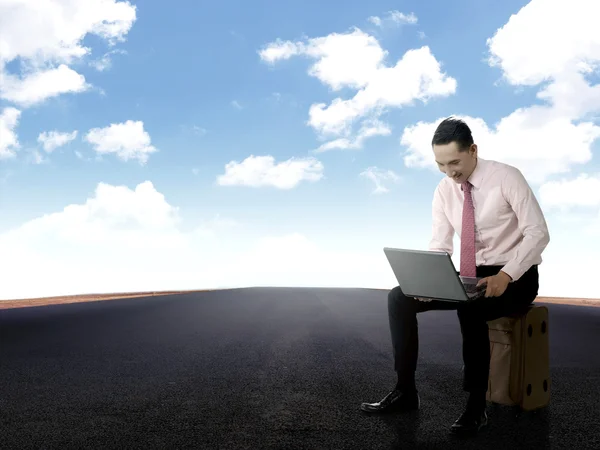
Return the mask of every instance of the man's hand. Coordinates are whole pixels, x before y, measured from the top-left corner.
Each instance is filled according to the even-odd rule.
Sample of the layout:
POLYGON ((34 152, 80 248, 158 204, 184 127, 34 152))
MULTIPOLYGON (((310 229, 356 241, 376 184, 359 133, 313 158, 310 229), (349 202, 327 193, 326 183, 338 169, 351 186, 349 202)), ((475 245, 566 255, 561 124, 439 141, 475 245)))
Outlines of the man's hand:
POLYGON ((502 295, 506 290, 512 278, 504 272, 501 271, 496 275, 484 278, 478 282, 477 286, 487 284, 486 292, 485 293, 485 297, 497 297, 502 295))

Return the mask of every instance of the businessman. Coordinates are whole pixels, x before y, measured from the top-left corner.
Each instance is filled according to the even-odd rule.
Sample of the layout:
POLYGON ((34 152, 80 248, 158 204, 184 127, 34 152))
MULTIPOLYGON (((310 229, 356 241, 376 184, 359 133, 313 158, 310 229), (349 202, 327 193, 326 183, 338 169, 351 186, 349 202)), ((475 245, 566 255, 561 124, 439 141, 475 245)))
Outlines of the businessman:
POLYGON ((460 322, 464 368, 463 389, 470 394, 463 412, 450 428, 453 433, 475 433, 487 424, 486 401, 490 361, 490 347, 487 322, 517 312, 524 311, 538 295, 538 266, 542 261, 541 254, 550 241, 546 222, 540 207, 529 185, 519 170, 507 164, 480 158, 469 127, 462 121, 451 117, 439 123, 432 140, 432 147, 439 170, 447 175, 439 184, 434 192, 432 205, 433 233, 429 249, 453 253, 453 236, 456 231, 460 238, 460 276, 484 278, 478 283, 486 285, 485 296, 471 302, 457 303, 406 297, 398 285, 388 294, 388 312, 394 359, 394 369, 399 377, 396 387, 377 403, 362 403, 361 410, 371 413, 382 413, 420 409, 420 400, 415 383, 415 375, 418 353, 418 336, 417 313, 433 310, 456 310, 460 322))

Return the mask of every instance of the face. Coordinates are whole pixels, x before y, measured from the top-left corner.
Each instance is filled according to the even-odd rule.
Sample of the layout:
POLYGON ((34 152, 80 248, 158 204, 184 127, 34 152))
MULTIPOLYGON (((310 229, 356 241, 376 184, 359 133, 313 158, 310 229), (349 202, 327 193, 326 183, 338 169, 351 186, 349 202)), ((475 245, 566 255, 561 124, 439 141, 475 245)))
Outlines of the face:
POLYGON ((434 145, 433 148, 434 155, 440 171, 444 173, 449 177, 459 184, 467 180, 475 168, 476 164, 477 151, 477 147, 474 143, 469 150, 461 152, 456 142, 451 142, 450 144, 442 145, 434 145))

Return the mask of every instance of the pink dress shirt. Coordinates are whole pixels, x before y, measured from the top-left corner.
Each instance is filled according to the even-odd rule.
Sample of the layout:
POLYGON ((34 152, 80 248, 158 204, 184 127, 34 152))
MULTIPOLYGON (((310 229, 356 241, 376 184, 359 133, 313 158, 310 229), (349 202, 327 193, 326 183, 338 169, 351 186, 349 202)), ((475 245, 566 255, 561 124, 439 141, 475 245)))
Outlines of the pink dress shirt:
MULTIPOLYGON (((475 212, 475 228, 476 262, 477 266, 484 265, 503 266, 502 270, 516 282, 532 265, 542 264, 541 254, 549 242, 549 233, 543 213, 535 196, 521 172, 515 167, 502 163, 478 157, 477 166, 468 180, 473 185, 472 194, 475 212)), ((453 238, 455 231, 460 238, 462 225, 462 213, 464 196, 461 186, 448 177, 444 177, 435 190, 432 207, 433 231, 429 249, 453 254, 453 238)))

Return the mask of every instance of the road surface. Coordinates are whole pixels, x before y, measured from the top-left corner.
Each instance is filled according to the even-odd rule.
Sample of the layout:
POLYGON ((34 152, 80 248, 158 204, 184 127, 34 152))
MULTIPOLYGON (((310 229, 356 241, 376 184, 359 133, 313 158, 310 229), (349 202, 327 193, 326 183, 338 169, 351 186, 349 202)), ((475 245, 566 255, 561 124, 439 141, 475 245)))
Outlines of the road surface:
POLYGON ((527 413, 516 419, 512 408, 488 406, 490 424, 480 435, 465 441, 449 436, 448 429, 461 412, 467 395, 461 390, 461 338, 456 312, 430 311, 419 315, 420 355, 416 379, 423 406, 419 412, 372 417, 359 411, 361 401, 378 401, 395 385, 385 289, 252 288, 0 310, 0 449, 180 449, 381 449, 404 448, 514 449, 519 448, 600 449, 600 351, 600 307, 551 304, 549 324, 551 352, 552 397, 549 407, 533 415, 527 413))

